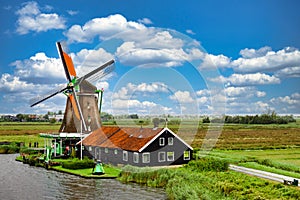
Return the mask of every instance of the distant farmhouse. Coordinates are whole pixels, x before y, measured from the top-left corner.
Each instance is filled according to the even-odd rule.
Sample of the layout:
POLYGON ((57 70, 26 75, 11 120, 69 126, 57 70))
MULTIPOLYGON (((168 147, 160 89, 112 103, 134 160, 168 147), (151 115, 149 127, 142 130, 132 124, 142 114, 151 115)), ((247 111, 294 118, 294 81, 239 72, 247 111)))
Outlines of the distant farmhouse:
POLYGON ((136 128, 102 127, 90 133, 90 134, 83 139, 84 150, 82 155, 99 160, 100 160, 104 163, 109 163, 115 165, 128 165, 126 164, 137 166, 154 166, 175 165, 188 163, 192 157, 193 148, 186 143, 168 128, 136 128))

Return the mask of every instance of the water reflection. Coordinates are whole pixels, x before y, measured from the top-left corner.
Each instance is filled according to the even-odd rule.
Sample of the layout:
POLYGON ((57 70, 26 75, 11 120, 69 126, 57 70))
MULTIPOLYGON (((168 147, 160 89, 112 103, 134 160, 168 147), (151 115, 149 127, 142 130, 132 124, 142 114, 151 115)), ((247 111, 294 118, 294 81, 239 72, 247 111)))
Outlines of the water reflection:
POLYGON ((74 200, 79 199, 94 199, 107 200, 116 199, 120 200, 135 199, 166 199, 166 195, 162 189, 144 187, 134 184, 123 184, 116 180, 106 179, 86 179, 71 175, 52 171, 48 171, 42 168, 33 167, 14 161, 16 155, 0 155, 0 199, 4 200, 27 199, 63 199, 65 200, 70 199, 74 200))

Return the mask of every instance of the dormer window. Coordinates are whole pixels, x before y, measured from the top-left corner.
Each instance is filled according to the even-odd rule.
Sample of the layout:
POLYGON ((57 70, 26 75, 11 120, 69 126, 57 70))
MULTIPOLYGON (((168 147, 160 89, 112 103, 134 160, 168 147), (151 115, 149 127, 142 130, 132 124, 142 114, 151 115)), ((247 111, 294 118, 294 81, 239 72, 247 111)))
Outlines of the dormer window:
POLYGON ((160 146, 164 146, 165 144, 165 138, 159 138, 159 144, 160 146))

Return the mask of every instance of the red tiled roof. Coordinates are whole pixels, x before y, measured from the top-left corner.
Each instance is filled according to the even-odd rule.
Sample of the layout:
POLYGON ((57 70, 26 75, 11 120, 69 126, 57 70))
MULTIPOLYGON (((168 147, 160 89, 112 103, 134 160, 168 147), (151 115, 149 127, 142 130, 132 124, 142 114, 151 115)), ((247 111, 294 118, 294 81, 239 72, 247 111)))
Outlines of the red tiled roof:
POLYGON ((133 151, 137 151, 145 145, 153 138, 163 130, 163 128, 151 129, 153 128, 130 128, 126 127, 122 128, 118 127, 108 127, 104 126, 94 131, 88 136, 83 140, 83 145, 92 146, 97 146, 107 148, 119 148, 124 150, 133 151))

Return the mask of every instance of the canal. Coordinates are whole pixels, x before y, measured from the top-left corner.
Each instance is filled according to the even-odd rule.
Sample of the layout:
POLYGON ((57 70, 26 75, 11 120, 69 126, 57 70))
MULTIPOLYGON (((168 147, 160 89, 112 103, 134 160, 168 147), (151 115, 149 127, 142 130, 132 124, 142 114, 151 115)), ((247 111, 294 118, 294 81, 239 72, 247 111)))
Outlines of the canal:
POLYGON ((163 189, 145 187, 135 184, 123 184, 116 180, 112 179, 86 179, 71 175, 50 170, 48 171, 43 168, 34 167, 15 161, 17 154, 0 154, 0 199, 3 200, 28 199, 63 199, 65 200, 70 199, 74 200, 79 199, 120 200, 135 199, 167 199, 166 195, 163 189))

